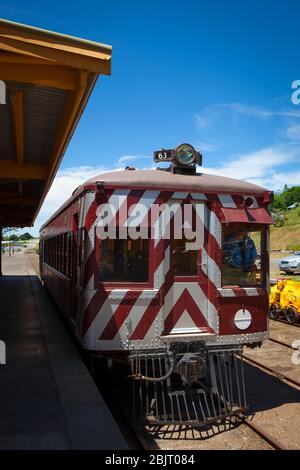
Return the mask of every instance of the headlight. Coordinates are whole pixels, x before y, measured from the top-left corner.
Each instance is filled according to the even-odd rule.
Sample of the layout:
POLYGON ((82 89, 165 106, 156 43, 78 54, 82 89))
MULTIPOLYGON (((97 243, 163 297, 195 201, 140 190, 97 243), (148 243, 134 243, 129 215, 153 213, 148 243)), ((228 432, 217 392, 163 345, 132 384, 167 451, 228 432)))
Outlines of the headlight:
POLYGON ((189 165, 196 162, 198 155, 198 154, 194 148, 194 147, 189 144, 181 144, 176 148, 175 153, 176 159, 179 164, 184 165, 189 165))
POLYGON ((250 312, 246 309, 241 309, 237 311, 234 317, 234 323, 236 327, 240 330, 246 330, 251 325, 252 321, 252 316, 250 312))

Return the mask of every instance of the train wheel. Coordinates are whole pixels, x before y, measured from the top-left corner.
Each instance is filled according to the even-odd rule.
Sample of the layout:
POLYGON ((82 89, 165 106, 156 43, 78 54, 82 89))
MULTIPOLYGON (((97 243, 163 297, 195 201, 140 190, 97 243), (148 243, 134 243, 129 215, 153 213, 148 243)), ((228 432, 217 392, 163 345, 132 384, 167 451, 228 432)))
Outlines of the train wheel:
POLYGON ((285 313, 285 317, 288 322, 288 323, 292 324, 297 322, 298 318, 298 314, 296 310, 292 307, 291 307, 287 309, 285 313))
POLYGON ((270 307, 269 314, 270 318, 274 320, 278 319, 280 315, 281 311, 280 306, 277 304, 272 304, 270 307))

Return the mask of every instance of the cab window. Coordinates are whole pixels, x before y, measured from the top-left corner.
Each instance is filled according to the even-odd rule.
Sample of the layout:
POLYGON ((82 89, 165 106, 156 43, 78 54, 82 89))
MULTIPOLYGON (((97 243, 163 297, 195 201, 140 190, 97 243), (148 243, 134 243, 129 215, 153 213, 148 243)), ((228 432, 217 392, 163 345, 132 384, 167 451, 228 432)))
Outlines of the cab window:
POLYGON ((99 274, 99 278, 101 282, 135 282, 139 283, 144 282, 148 282, 149 278, 149 239, 142 239, 140 238, 136 240, 128 239, 108 239, 101 240, 100 247, 99 274))
POLYGON ((263 270, 263 262, 264 230, 262 227, 254 226, 244 226, 241 224, 231 224, 223 227, 222 254, 222 286, 256 287, 262 286, 264 281, 263 270))
POLYGON ((173 270, 174 276, 197 276, 198 272, 198 250, 188 250, 186 246, 187 242, 190 243, 195 243, 195 239, 193 240, 187 240, 183 234, 181 239, 173 239, 173 270))

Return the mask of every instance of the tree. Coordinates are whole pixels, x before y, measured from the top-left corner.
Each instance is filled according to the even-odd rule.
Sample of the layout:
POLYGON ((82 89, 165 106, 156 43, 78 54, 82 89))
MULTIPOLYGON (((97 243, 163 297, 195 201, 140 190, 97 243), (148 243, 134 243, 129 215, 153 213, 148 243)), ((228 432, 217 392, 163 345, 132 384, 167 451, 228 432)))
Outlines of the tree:
POLYGON ((34 238, 30 233, 26 232, 27 233, 22 234, 19 236, 19 240, 29 240, 34 238))
POLYGON ((295 203, 300 203, 300 186, 297 186, 289 187, 285 185, 282 191, 276 192, 274 195, 274 201, 272 204, 271 209, 274 210, 280 210, 285 211, 287 208, 295 203))
POLYGON ((18 235, 14 234, 11 235, 6 238, 10 241, 17 241, 19 239, 18 235))

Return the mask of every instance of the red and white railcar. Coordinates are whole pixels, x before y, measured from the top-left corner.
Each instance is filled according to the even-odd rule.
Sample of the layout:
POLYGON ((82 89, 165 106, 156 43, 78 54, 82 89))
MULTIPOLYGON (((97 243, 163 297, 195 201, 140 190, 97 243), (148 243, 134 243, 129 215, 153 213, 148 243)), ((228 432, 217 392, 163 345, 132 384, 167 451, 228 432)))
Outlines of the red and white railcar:
MULTIPOLYGON (((269 226, 272 222, 268 209, 272 194, 262 187, 239 180, 194 172, 194 163, 174 163, 169 170, 136 170, 131 168, 99 175, 77 188, 72 195, 41 229, 41 278, 84 349, 98 352, 113 358, 120 356, 127 357, 132 366, 132 375, 140 387, 153 387, 152 411, 159 422, 204 423, 245 409, 246 403, 241 354, 242 347, 246 345, 253 347, 260 345, 268 336, 269 226), (200 244, 186 245, 195 242, 195 232, 201 233, 200 244), (184 232, 187 226, 190 230, 190 237, 184 232), (161 388, 157 396, 158 384, 161 388)), ((162 152, 157 159, 167 159, 169 154, 162 152)))

